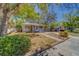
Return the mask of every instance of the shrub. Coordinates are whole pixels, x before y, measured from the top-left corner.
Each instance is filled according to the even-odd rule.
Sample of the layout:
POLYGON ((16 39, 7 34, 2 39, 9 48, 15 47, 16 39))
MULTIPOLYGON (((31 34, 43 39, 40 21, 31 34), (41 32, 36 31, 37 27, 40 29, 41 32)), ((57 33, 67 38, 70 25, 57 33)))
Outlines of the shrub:
POLYGON ((17 32, 22 32, 22 25, 16 25, 16 28, 17 32))
POLYGON ((68 37, 68 32, 66 31, 60 31, 59 34, 61 37, 68 37))
POLYGON ((24 35, 10 35, 6 36, 0 37, 0 55, 5 56, 17 56, 24 55, 29 49, 30 45, 30 41, 28 37, 24 35))

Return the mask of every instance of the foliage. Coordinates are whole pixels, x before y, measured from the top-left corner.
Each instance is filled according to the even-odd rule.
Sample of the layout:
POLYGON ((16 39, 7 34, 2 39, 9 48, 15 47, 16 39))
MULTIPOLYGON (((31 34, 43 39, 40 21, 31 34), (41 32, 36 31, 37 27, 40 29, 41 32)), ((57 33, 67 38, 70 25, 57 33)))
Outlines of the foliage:
POLYGON ((57 27, 58 25, 58 23, 56 22, 51 22, 50 25, 51 28, 53 29, 57 27))
POLYGON ((0 37, 0 55, 5 56, 15 56, 24 55, 28 50, 30 46, 30 42, 29 38, 25 35, 21 34, 23 35, 17 34, 19 35, 15 34, 17 35, 12 35, 0 37))
POLYGON ((39 3, 38 6, 41 10, 45 10, 46 9, 47 11, 47 7, 48 8, 46 3, 39 3))
POLYGON ((66 14, 65 15, 65 19, 66 19, 63 23, 63 25, 67 28, 71 28, 70 31, 73 31, 74 28, 79 28, 79 24, 78 26, 79 22, 79 16, 77 16, 77 15, 73 10, 73 12, 66 14))
POLYGON ((40 3, 36 5, 38 6, 38 7, 42 13, 40 15, 40 20, 41 18, 44 22, 45 20, 45 18, 48 12, 48 4, 44 3, 40 3))
POLYGON ((50 26, 50 31, 54 31, 58 28, 59 24, 58 22, 52 22, 48 25, 50 26))
POLYGON ((14 20, 16 21, 12 21, 14 26, 15 27, 17 31, 21 32, 22 30, 23 25, 24 21, 25 20, 19 19, 14 20))
MULTIPOLYGON (((30 19, 34 21, 34 20, 38 20, 40 18, 40 15, 38 13, 36 13, 36 11, 34 10, 34 5, 33 4, 22 4, 18 7, 18 9, 16 10, 16 13, 13 15, 13 17, 11 18, 12 22, 14 21, 13 25, 15 24, 16 28, 18 28, 18 27, 21 28, 22 25, 23 25, 24 21, 27 21, 27 19, 30 19), (15 20, 15 21, 14 20, 15 20)), ((12 23, 11 24, 12 24, 12 23)))
POLYGON ((77 28, 79 28, 79 24, 78 26, 79 22, 79 16, 75 16, 74 21, 74 26, 77 28))
MULTIPOLYGON (((30 18, 30 19, 35 20, 35 19, 39 19, 39 14, 38 13, 37 14, 34 8, 33 4, 21 4, 21 3, 17 3, 17 4, 8 4, 8 3, 5 3, 5 4, 0 4, 1 9, 0 10, 2 10, 2 13, 3 15, 1 16, 3 18, 1 19, 1 25, 0 25, 0 36, 2 36, 7 33, 7 28, 6 27, 8 23, 7 22, 9 21, 9 20, 12 16, 17 16, 17 17, 20 17, 23 20, 24 19, 30 18), (7 23, 7 24, 6 23, 7 23)), ((12 24, 10 23, 9 24, 11 24, 12 27, 12 24)))
POLYGON ((39 14, 35 12, 33 4, 21 4, 18 10, 17 10, 15 15, 19 16, 19 17, 32 19, 34 20, 39 18, 39 14))
POLYGON ((16 28, 17 32, 22 32, 22 25, 16 25, 16 28))
POLYGON ((47 19, 50 20, 56 21, 56 18, 55 20, 56 16, 55 13, 51 14, 50 13, 47 15, 47 19))
POLYGON ((0 4, 0 10, 2 10, 2 12, 0 13, 2 13, 1 17, 2 17, 1 21, 0 30, 0 36, 2 36, 6 34, 7 32, 7 23, 10 17, 14 14, 15 14, 15 12, 18 8, 20 4, 10 4, 6 3, 4 4, 0 4))

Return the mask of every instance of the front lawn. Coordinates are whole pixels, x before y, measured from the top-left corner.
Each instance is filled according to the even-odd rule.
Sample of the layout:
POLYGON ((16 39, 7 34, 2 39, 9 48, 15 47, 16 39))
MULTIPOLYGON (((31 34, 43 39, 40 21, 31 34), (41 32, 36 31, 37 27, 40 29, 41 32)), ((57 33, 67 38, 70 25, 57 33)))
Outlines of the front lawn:
POLYGON ((50 47, 53 43, 58 42, 56 40, 52 39, 49 38, 44 36, 39 33, 31 33, 27 35, 30 37, 31 41, 31 46, 30 50, 27 55, 34 53, 38 48, 43 48, 44 49, 50 47))
POLYGON ((34 53, 35 53, 35 51, 39 48, 45 48, 43 49, 50 47, 53 43, 58 42, 56 40, 52 39, 49 38, 44 36, 39 33, 13 33, 9 35, 21 34, 25 34, 30 38, 31 42, 31 46, 29 50, 30 51, 26 53, 26 55, 30 55, 34 53))

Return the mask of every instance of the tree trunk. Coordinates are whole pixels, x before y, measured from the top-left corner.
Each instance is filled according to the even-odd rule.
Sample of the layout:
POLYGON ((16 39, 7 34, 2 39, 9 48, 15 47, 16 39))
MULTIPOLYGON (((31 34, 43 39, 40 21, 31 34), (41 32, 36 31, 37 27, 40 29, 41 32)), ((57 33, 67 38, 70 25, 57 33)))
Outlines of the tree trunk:
POLYGON ((7 15, 8 11, 7 8, 4 7, 3 10, 3 17, 1 21, 0 28, 0 36, 4 36, 2 35, 6 34, 7 30, 6 22, 7 20, 7 15))

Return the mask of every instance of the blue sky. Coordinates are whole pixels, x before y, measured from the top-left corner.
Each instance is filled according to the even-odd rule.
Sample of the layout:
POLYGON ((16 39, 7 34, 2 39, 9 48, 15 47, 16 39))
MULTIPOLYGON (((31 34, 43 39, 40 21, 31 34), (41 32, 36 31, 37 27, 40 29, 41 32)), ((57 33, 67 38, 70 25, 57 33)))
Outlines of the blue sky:
POLYGON ((79 10, 79 4, 76 5, 76 4, 68 4, 68 3, 67 4, 64 4, 65 6, 58 6, 54 4, 50 4, 50 8, 49 9, 50 9, 50 11, 52 14, 54 12, 56 13, 56 16, 57 18, 56 19, 57 21, 61 21, 64 20, 64 14, 71 12, 71 11, 79 10), (66 7, 68 7, 67 9, 66 7), (53 9, 53 12, 52 12, 53 9), (66 7, 65 7, 66 6, 66 7))
MULTIPOLYGON (((67 4, 63 4, 65 5, 63 6, 64 5, 58 6, 54 4, 48 4, 50 5, 48 9, 50 13, 51 13, 55 12, 56 14, 57 19, 56 17, 57 22, 58 21, 60 21, 64 20, 64 14, 71 12, 73 10, 79 10, 79 4, 73 4, 75 3, 71 4, 65 3, 67 4), (68 8, 63 7, 65 6, 68 8)), ((40 11, 36 6, 37 12, 41 12, 40 11)))

